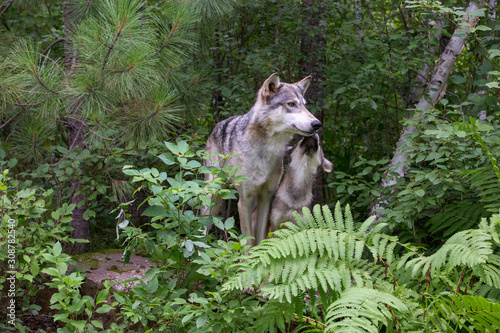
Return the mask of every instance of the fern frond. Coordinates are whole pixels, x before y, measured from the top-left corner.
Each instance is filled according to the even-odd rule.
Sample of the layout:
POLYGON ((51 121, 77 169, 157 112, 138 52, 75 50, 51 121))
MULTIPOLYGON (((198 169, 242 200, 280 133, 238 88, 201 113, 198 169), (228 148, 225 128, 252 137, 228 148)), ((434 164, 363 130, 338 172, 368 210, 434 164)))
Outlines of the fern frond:
POLYGON ((327 311, 327 330, 331 330, 335 332, 371 332, 376 333, 380 332, 379 324, 381 324, 391 329, 394 319, 394 315, 389 308, 393 311, 402 312, 408 312, 408 307, 400 300, 391 294, 368 288, 350 288, 342 293, 340 298, 331 305, 327 311))
POLYGON ((344 215, 345 219, 345 227, 346 231, 354 231, 354 223, 353 216, 352 216, 349 204, 346 204, 344 215))
POLYGON ((486 263, 488 258, 493 252, 491 240, 491 236, 482 230, 473 229, 460 232, 454 235, 435 253, 428 257, 422 257, 413 259, 407 262, 406 267, 408 268, 412 266, 412 271, 415 276, 419 271, 424 276, 429 269, 432 274, 444 267, 449 269, 459 265, 464 265, 469 267, 473 267, 477 265, 486 263))
POLYGON ((477 226, 482 216, 487 216, 488 212, 483 205, 470 201, 461 202, 446 206, 443 212, 438 213, 428 220, 425 226, 426 226, 431 234, 435 234, 442 231, 444 237, 448 237, 454 233, 473 228, 477 226))
POLYGON ((340 292, 353 286, 370 286, 375 278, 382 275, 385 267, 377 263, 377 259, 387 257, 389 262, 392 261, 394 249, 398 242, 396 237, 387 236, 375 231, 385 226, 378 226, 369 232, 354 230, 354 223, 349 208, 343 213, 337 204, 334 218, 327 206, 315 206, 313 215, 308 209, 304 209, 303 217, 296 213, 297 220, 296 224, 288 222, 284 224, 284 228, 278 230, 274 233, 275 237, 262 242, 241 259, 236 268, 240 273, 230 278, 224 286, 225 290, 241 289, 252 286, 259 286, 264 296, 281 301, 290 302, 301 293, 310 290, 318 290, 325 293, 331 291, 340 292), (372 261, 363 258, 365 247, 369 248, 376 260, 372 261))
POLYGON ((471 186, 478 190, 479 201, 485 203, 485 209, 492 212, 497 212, 500 208, 500 182, 497 176, 496 172, 489 167, 484 167, 473 170, 467 170, 461 174, 465 176, 470 176, 471 186))
POLYGON ((500 255, 493 254, 488 257, 488 263, 487 263, 473 267, 474 275, 479 276, 481 282, 483 282, 495 288, 500 289, 500 255))
MULTIPOLYGON (((294 313, 297 313, 298 308, 293 304, 283 303, 276 301, 268 301, 260 308, 256 309, 259 320, 255 321, 255 326, 251 326, 254 332, 286 332, 286 327, 294 318, 294 313)), ((298 303, 299 301, 304 305, 303 298, 297 298, 294 303, 298 303)))
POLYGON ((492 303, 482 297, 465 295, 452 295, 454 296, 444 297, 439 299, 434 303, 434 307, 436 314, 432 320, 436 326, 444 326, 450 331, 456 331, 460 328, 470 332, 497 332, 500 325, 500 304, 496 303, 492 303))
POLYGON ((341 209, 340 204, 340 202, 337 202, 334 211, 335 220, 336 224, 336 228, 339 230, 344 230, 344 220, 341 209))

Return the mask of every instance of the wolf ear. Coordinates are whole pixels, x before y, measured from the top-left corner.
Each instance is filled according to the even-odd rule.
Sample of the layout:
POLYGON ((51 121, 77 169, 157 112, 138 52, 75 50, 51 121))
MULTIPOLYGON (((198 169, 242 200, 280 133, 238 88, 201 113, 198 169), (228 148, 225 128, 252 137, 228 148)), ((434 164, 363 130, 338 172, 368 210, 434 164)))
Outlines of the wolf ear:
POLYGON ((312 78, 311 76, 308 76, 306 77, 300 81, 295 83, 301 90, 303 95, 304 95, 309 86, 311 82, 312 78))
POLYGON ((263 84, 259 92, 260 96, 261 97, 262 97, 264 103, 266 103, 272 97, 277 93, 280 85, 280 79, 278 74, 277 73, 273 73, 263 84))
POLYGON ((330 173, 333 169, 333 163, 326 159, 324 159, 322 164, 321 166, 324 171, 328 173, 330 173))

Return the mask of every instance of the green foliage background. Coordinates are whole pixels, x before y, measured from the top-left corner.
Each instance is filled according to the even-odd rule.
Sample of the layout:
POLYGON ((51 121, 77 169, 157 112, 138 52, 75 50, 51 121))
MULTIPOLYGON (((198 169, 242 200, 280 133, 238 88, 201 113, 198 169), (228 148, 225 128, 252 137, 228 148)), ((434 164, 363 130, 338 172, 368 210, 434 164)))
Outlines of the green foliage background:
MULTIPOLYGON (((432 68, 465 13, 466 1, 322 1, 307 7, 308 1, 206 0, 181 1, 97 0, 36 1, 8 0, 0 4, 0 205, 2 250, 8 244, 7 225, 10 218, 17 222, 17 319, 15 328, 6 322, 0 323, 1 330, 31 330, 22 320, 44 311, 33 301, 39 289, 55 288, 50 305, 61 332, 124 331, 150 332, 295 331, 405 332, 496 331, 500 309, 499 209, 500 205, 499 45, 500 41, 497 8, 486 7, 474 13, 481 21, 468 33, 468 41, 456 61, 443 97, 420 117, 414 116, 416 79, 425 63, 432 68), (325 178, 322 207, 306 210, 271 239, 250 250, 238 232, 237 217, 223 218, 199 216, 200 204, 213 205, 211 193, 235 199, 235 191, 227 185, 237 169, 225 167, 219 170, 202 167, 205 139, 218 121, 250 110, 262 81, 276 71, 284 82, 296 82, 305 76, 304 63, 322 54, 323 150, 336 169, 325 178), (109 283, 94 297, 79 293, 85 272, 68 270, 76 241, 71 236, 73 212, 81 207, 92 232, 89 249, 124 248, 125 261, 133 251, 147 256, 156 265, 129 293, 115 292, 109 283), (393 167, 388 167, 403 127, 417 127, 401 148, 408 157, 405 175, 392 187, 382 187, 382 180, 395 176, 393 167), (322 39, 325 46, 315 54, 303 52, 303 36, 322 39), (382 199, 385 209, 375 225, 369 210, 382 199), (95 316, 117 310, 114 322, 106 328, 95 316), (326 26, 310 26, 306 14, 323 15, 326 26), (80 147, 72 140, 76 123, 85 141, 80 147), (212 183, 203 183, 203 173, 219 174, 212 183), (203 231, 208 225, 217 230, 207 236, 203 231), (437 20, 444 22, 441 30, 432 28, 437 20), (70 203, 79 194, 85 199, 70 203)), ((8 253, 0 253, 2 272, 8 263, 8 253)))

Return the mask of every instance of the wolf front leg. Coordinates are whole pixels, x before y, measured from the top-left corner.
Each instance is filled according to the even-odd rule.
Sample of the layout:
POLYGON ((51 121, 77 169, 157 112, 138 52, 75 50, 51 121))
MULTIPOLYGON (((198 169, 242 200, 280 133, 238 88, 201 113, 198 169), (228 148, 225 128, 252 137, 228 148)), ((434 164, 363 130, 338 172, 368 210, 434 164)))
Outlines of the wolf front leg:
POLYGON ((256 243, 258 244, 267 237, 269 226, 269 218, 268 220, 272 198, 274 191, 267 190, 262 192, 258 195, 257 202, 257 220, 255 233, 256 239, 256 243))
MULTIPOLYGON (((253 208, 254 198, 250 196, 245 196, 240 194, 240 197, 238 203, 238 210, 240 222, 241 233, 245 236, 250 236, 255 237, 252 231, 252 214, 253 208)), ((252 246, 255 245, 255 238, 249 242, 252 246)))

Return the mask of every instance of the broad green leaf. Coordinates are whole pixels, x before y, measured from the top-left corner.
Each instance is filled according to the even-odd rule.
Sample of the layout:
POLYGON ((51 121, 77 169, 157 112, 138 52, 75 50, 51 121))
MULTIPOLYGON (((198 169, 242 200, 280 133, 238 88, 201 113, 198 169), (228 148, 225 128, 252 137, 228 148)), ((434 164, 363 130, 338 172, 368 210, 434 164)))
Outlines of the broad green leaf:
POLYGON ((55 243, 53 247, 54 254, 56 257, 60 255, 62 251, 62 246, 60 242, 59 241, 55 243))
POLYGON ((169 149, 174 155, 178 155, 179 153, 179 151, 177 145, 170 142, 165 142, 165 144, 168 150, 169 149))
POLYGON ((179 154, 184 154, 188 152, 189 148, 189 146, 187 142, 183 140, 182 140, 177 143, 177 147, 179 154))

